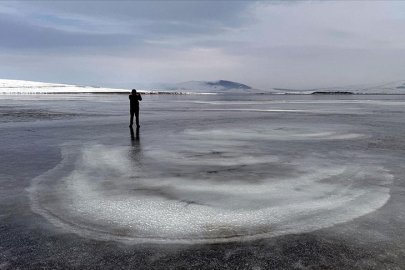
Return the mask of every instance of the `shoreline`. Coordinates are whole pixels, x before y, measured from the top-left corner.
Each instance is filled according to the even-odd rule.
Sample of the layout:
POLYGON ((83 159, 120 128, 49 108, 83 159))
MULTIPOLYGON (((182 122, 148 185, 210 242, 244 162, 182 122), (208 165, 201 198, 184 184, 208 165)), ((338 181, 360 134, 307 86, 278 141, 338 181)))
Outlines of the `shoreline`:
MULTIPOLYGON (((110 91, 112 92, 0 92, 0 95, 68 95, 82 94, 107 95, 128 95, 132 92, 131 91, 125 92, 116 92, 110 91)), ((145 95, 216 95, 219 93, 204 93, 184 92, 172 92, 158 91, 154 91, 146 92, 138 91, 140 94, 145 95)))
MULTIPOLYGON (((222 94, 237 95, 289 95, 304 96, 311 95, 324 96, 328 96, 332 95, 334 96, 371 95, 405 95, 405 93, 349 93, 351 94, 345 93, 269 93, 265 92, 251 93, 233 93, 219 92, 215 93, 199 92, 178 92, 156 91, 150 91, 146 92, 138 91, 141 95, 218 95, 222 94)), ((0 92, 0 95, 129 95, 132 91, 124 92, 117 92, 111 91, 109 92, 0 92)))

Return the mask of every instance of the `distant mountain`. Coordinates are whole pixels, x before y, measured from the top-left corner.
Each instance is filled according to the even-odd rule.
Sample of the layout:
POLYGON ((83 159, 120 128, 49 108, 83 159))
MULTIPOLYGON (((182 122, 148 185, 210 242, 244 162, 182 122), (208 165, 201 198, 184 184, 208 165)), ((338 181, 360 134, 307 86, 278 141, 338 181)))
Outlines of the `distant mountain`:
POLYGON ((395 88, 399 89, 405 89, 405 83, 399 86, 395 88))
POLYGON ((230 81, 222 80, 217 81, 192 81, 180 83, 176 84, 164 85, 164 90, 173 91, 177 91, 200 92, 204 92, 225 93, 223 92, 232 93, 241 93, 260 92, 260 90, 253 88, 244 84, 239 83, 230 81))
POLYGON ((230 81, 222 80, 218 80, 220 81, 212 82, 205 82, 205 85, 212 87, 217 88, 217 87, 227 89, 241 89, 248 90, 252 89, 251 87, 243 84, 230 81))
POLYGON ((258 90, 244 84, 236 82, 224 80, 219 80, 217 81, 190 81, 178 83, 103 83, 102 85, 106 87, 115 88, 126 89, 130 89, 134 88, 141 91, 170 92, 193 93, 258 93, 258 92, 262 93, 267 91, 258 90))
POLYGON ((396 82, 391 82, 376 84, 353 85, 338 87, 321 88, 313 89, 309 89, 301 90, 293 89, 273 88, 274 91, 279 94, 311 94, 315 93, 320 94, 405 94, 405 81, 394 81, 396 82))

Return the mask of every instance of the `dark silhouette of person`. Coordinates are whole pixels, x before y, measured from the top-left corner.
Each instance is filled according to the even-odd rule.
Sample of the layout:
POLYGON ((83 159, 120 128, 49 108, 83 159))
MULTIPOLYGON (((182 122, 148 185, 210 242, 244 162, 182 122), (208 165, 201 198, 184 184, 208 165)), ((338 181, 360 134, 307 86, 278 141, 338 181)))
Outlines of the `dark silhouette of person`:
POLYGON ((129 127, 133 127, 133 123, 134 113, 136 118, 136 124, 138 129, 140 127, 139 122, 139 101, 143 100, 140 94, 136 92, 136 89, 132 89, 132 91, 130 95, 129 94, 130 106, 130 123, 129 127))

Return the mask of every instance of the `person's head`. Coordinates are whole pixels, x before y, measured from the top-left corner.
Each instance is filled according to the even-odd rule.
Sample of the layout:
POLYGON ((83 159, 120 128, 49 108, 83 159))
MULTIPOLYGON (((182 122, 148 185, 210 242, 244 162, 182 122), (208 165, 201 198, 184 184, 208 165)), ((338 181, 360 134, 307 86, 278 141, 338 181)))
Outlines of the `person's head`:
POLYGON ((134 96, 137 92, 136 89, 132 89, 132 93, 134 96))

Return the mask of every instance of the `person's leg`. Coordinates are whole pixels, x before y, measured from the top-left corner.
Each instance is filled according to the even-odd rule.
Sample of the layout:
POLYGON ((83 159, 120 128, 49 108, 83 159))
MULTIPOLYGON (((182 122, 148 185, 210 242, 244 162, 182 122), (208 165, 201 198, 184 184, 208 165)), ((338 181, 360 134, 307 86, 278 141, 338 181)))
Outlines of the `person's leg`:
POLYGON ((139 124, 139 107, 135 109, 136 123, 137 127, 141 126, 139 124))
POLYGON ((130 112, 130 127, 134 126, 133 125, 134 112, 135 111, 131 109, 130 112))

